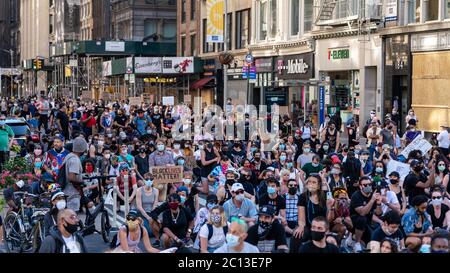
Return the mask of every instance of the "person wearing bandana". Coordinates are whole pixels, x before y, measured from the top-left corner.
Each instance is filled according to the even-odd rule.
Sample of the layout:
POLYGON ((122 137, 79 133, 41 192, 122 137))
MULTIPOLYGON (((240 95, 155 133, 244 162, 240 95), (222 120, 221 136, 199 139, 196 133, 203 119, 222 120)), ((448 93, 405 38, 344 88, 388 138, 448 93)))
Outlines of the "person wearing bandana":
POLYGON ((288 248, 284 228, 278 221, 274 221, 275 217, 275 210, 270 204, 265 206, 261 206, 260 210, 258 214, 258 219, 257 224, 250 227, 248 231, 248 235, 245 241, 253 245, 257 246, 261 253, 281 252, 288 253, 288 248))

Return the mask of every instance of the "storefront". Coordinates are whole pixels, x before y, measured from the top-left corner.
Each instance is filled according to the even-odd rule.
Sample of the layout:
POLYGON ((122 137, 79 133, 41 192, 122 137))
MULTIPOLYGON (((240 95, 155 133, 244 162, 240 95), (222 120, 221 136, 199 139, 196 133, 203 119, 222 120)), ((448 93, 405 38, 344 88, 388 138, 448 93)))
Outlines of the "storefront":
POLYGON ((385 54, 384 73, 384 103, 383 107, 386 113, 391 113, 393 108, 396 107, 399 114, 399 126, 402 130, 406 127, 405 118, 411 105, 411 64, 411 59, 409 35, 407 34, 401 34, 403 35, 390 36, 384 37, 384 50, 385 54))
POLYGON ((274 74, 275 74, 273 62, 273 57, 268 57, 266 58, 255 58, 256 76, 256 82, 252 85, 253 89, 251 92, 252 101, 254 106, 261 105, 267 105, 266 103, 265 94, 268 89, 274 86, 274 74))
POLYGON ((332 115, 339 110, 343 124, 353 118, 362 126, 369 116, 371 110, 375 109, 379 118, 383 113, 382 105, 381 82, 382 78, 381 69, 382 65, 381 52, 381 38, 377 36, 371 36, 370 41, 364 40, 360 37, 348 37, 328 39, 317 39, 316 46, 315 70, 319 83, 318 94, 322 89, 324 92, 323 100, 319 100, 318 109, 325 109, 319 120, 323 122, 323 115, 328 114, 332 115))
POLYGON ((317 113, 312 106, 316 100, 313 84, 310 80, 314 78, 314 54, 310 52, 301 54, 282 56, 276 58, 276 66, 275 81, 279 87, 286 87, 288 94, 288 111, 292 119, 296 121, 299 119, 302 120, 316 120, 317 113))
POLYGON ((450 122, 450 93, 448 89, 450 85, 450 31, 442 31, 439 32, 415 34, 411 35, 412 69, 412 106, 419 121, 418 125, 419 129, 428 132, 436 132, 440 131, 440 125, 450 122))

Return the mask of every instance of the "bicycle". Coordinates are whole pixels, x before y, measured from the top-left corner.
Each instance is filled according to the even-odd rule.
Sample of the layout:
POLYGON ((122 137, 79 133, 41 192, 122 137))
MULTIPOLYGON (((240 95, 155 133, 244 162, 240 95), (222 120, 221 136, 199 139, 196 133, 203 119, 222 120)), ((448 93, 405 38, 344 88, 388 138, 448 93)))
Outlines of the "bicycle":
POLYGON ((92 213, 88 210, 86 210, 86 217, 84 223, 82 227, 81 233, 83 237, 90 235, 94 233, 100 234, 105 243, 110 243, 112 238, 110 232, 112 227, 110 223, 108 211, 105 208, 105 201, 103 197, 103 194, 100 180, 105 179, 114 178, 118 176, 112 175, 104 176, 83 177, 83 180, 92 180, 96 179, 99 181, 98 184, 99 197, 100 201, 96 206, 95 210, 92 213), (96 217, 101 213, 101 222, 100 231, 96 229, 95 224, 96 217))
POLYGON ((36 253, 39 249, 41 244, 45 237, 44 222, 44 215, 48 212, 49 208, 38 208, 32 205, 33 206, 27 208, 24 206, 26 198, 30 197, 34 199, 42 198, 42 195, 36 195, 25 192, 16 192, 12 195, 19 205, 19 209, 18 212, 10 211, 5 218, 4 225, 4 238, 6 251, 9 253, 13 252, 14 248, 18 248, 20 253, 32 251, 36 253))

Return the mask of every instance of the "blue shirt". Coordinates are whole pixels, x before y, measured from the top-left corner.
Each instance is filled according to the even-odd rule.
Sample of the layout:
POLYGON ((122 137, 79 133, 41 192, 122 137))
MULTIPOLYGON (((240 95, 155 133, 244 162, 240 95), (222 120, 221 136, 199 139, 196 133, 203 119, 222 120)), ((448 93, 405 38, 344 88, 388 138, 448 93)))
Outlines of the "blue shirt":
POLYGON ((151 118, 146 115, 143 118, 137 117, 134 118, 133 122, 135 125, 138 132, 142 135, 146 134, 146 130, 148 123, 152 122, 151 121, 151 118))
POLYGON ((233 203, 233 199, 231 199, 225 202, 223 206, 225 214, 227 221, 231 222, 231 218, 234 217, 238 217, 238 215, 242 215, 243 217, 257 219, 257 212, 255 204, 250 200, 246 198, 245 198, 242 203, 240 208, 239 208, 233 203))
POLYGON ((417 213, 415 208, 409 208, 405 213, 402 218, 401 224, 402 224, 405 234, 408 235, 411 233, 426 233, 430 227, 432 227, 430 215, 426 212, 424 212, 424 222, 422 223, 422 227, 420 231, 420 232, 415 231, 415 224, 419 222, 419 216, 417 213))

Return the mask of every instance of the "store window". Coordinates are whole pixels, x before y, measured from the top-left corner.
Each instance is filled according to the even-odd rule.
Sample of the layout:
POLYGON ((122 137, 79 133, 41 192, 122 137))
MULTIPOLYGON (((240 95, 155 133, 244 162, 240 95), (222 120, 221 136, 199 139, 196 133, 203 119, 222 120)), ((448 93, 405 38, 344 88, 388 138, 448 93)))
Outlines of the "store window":
POLYGON ((300 31, 300 0, 291 0, 291 24, 291 35, 298 35, 300 31))
MULTIPOLYGON (((227 42, 227 49, 229 50, 233 49, 231 48, 232 44, 231 43, 232 39, 231 35, 232 21, 232 13, 228 13, 227 20, 226 36, 227 42)), ((223 51, 224 49, 224 43, 220 43, 218 46, 218 50, 220 51, 223 51)), ((224 24, 225 24, 225 19, 224 22, 223 20, 224 24)))
POLYGON ((166 41, 176 41, 176 21, 174 20, 165 20, 163 24, 163 40, 166 41))
POLYGON ((191 48, 191 56, 195 56, 197 55, 196 40, 196 35, 194 34, 192 35, 191 36, 191 40, 190 44, 191 48))
POLYGON ((146 19, 144 22, 144 36, 146 37, 155 34, 157 34, 157 22, 159 22, 155 19, 146 19))
POLYGON ((186 56, 186 37, 184 36, 182 37, 181 38, 181 52, 182 56, 186 56))

